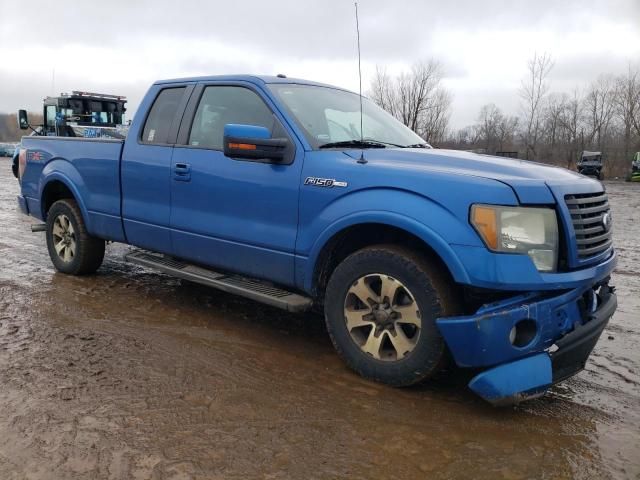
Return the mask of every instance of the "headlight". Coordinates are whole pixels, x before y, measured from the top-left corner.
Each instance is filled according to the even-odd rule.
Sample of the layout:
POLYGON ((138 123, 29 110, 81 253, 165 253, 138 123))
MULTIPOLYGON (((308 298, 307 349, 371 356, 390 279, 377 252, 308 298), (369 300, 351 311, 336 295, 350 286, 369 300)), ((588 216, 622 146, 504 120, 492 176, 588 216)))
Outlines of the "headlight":
POLYGON ((528 254, 539 271, 551 272, 556 270, 558 255, 558 228, 555 210, 547 208, 513 207, 482 205, 473 205, 471 211, 471 222, 478 232, 489 249, 498 252, 528 254))

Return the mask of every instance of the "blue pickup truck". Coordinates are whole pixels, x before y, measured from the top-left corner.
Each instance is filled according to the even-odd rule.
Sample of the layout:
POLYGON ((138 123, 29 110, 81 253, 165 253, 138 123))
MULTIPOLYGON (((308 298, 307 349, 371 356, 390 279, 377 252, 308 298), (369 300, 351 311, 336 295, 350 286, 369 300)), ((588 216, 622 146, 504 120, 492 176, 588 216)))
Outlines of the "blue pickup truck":
POLYGON ((469 388, 493 404, 509 404, 543 394, 550 386, 580 371, 618 304, 609 279, 616 262, 607 195, 601 183, 569 171, 535 163, 457 151, 437 150, 370 101, 360 96, 340 88, 286 77, 220 76, 159 81, 151 87, 141 103, 125 140, 24 136, 16 170, 21 185, 20 210, 41 220, 53 266, 60 272, 74 275, 89 274, 101 267, 106 241, 135 245, 125 260, 291 311, 323 310, 329 335, 344 362, 364 377, 396 386, 411 385, 431 378, 452 362, 475 373, 469 388))

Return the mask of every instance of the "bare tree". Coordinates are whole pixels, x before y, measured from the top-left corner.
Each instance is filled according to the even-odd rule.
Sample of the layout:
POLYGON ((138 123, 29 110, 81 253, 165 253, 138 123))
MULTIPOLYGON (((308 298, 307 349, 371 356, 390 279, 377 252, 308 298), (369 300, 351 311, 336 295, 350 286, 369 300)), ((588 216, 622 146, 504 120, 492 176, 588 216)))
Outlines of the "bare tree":
POLYGON ((505 147, 512 146, 518 124, 518 117, 505 116, 495 104, 487 104, 482 107, 478 119, 479 123, 475 125, 475 143, 488 153, 495 153, 499 151, 504 151, 505 147))
POLYGON ((504 151, 507 147, 513 151, 515 137, 519 124, 519 119, 514 116, 507 116, 503 115, 498 125, 498 145, 500 151, 504 151))
POLYGON ((427 107, 424 111, 418 126, 418 134, 425 139, 436 144, 441 142, 446 136, 450 115, 450 110, 452 98, 449 92, 441 88, 437 88, 434 93, 429 99, 427 103, 427 107))
POLYGON ((609 76, 602 76, 590 85, 584 100, 585 108, 584 106, 585 122, 587 127, 588 143, 594 146, 600 150, 604 150, 611 123, 614 117, 615 109, 614 97, 615 99, 614 79, 609 76))
POLYGON ((559 120, 559 124, 561 135, 565 149, 566 168, 572 168, 578 154, 578 150, 583 147, 582 130, 581 122, 583 101, 577 88, 571 97, 565 94, 562 104, 562 108, 559 120))
POLYGON ((556 148, 561 141, 561 118, 565 107, 566 95, 551 93, 547 98, 542 113, 542 133, 544 137, 544 142, 547 147, 552 153, 556 148))
POLYGON ((455 148, 468 149, 474 148, 478 142, 477 131, 475 126, 468 126, 451 133, 449 140, 449 144, 455 148))
POLYGON ((451 96, 442 86, 443 71, 440 63, 434 60, 419 62, 413 65, 410 72, 405 72, 394 78, 388 75, 387 71, 382 67, 377 67, 375 76, 371 84, 369 95, 372 100, 426 140, 435 143, 443 139, 448 125, 451 96))
POLYGON ((552 63, 544 56, 535 56, 530 63, 530 74, 520 93, 529 93, 524 97, 532 101, 523 103, 522 116, 518 118, 504 115, 495 104, 484 105, 480 110, 477 123, 450 134, 444 143, 448 147, 469 150, 481 149, 490 153, 500 150, 526 150, 529 157, 535 156, 536 160, 564 166, 573 170, 582 150, 596 149, 604 152, 606 177, 627 176, 630 168, 630 154, 640 150, 640 64, 634 67, 630 66, 627 72, 616 77, 602 76, 582 90, 577 87, 570 93, 549 93, 545 79, 552 63), (518 135, 514 135, 519 122, 522 127, 518 135))
POLYGON ((630 64, 626 75, 621 76, 616 79, 615 91, 614 96, 615 112, 622 123, 624 143, 624 155, 625 159, 629 157, 633 129, 635 129, 637 135, 640 135, 640 74, 637 69, 632 69, 630 64))
POLYGON ((376 104, 397 118, 398 113, 396 109, 398 102, 396 89, 395 88, 393 79, 388 74, 385 67, 376 66, 376 73, 371 85, 371 89, 369 96, 376 104))
POLYGON ((497 147, 498 127, 502 114, 495 104, 488 104, 481 107, 478 119, 478 123, 475 127, 476 133, 476 140, 486 152, 495 152, 497 147))
POLYGON ((547 78, 553 66, 552 58, 546 53, 539 55, 535 53, 528 63, 528 76, 523 80, 519 94, 523 102, 523 110, 524 124, 523 139, 526 147, 525 154, 527 159, 535 157, 537 153, 536 148, 538 143, 541 127, 541 113, 543 106, 543 101, 549 89, 547 78))

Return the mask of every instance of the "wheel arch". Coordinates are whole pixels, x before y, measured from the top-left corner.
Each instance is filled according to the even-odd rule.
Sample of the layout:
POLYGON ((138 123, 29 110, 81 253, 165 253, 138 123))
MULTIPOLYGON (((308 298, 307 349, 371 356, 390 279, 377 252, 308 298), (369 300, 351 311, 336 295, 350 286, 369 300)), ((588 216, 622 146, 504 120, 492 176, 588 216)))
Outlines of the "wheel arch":
POLYGON ((73 199, 77 204, 81 211, 84 222, 88 227, 88 214, 82 197, 74 181, 67 175, 57 170, 46 175, 44 171, 40 196, 40 204, 42 219, 46 221, 48 211, 55 201, 67 198, 73 199))
POLYGON ((469 277, 462 263, 453 250, 443 238, 430 228, 413 219, 388 212, 371 212, 367 215, 357 215, 357 218, 345 218, 325 230, 316 243, 309 258, 309 272, 305 279, 305 289, 321 300, 329 277, 337 265, 350 254, 365 247, 380 244, 392 244, 403 245, 419 251, 435 261, 449 276, 454 283, 469 283, 469 277))

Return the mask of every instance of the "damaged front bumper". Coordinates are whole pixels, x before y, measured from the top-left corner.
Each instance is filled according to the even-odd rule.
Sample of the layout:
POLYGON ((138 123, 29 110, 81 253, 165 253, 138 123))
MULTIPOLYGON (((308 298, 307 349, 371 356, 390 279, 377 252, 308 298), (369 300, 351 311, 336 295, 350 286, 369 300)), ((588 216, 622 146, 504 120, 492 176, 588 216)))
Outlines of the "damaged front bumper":
POLYGON ((469 385, 472 390, 491 403, 498 405, 511 404, 543 394, 550 385, 565 379, 583 369, 587 359, 617 306, 617 300, 613 287, 609 286, 608 277, 591 285, 574 289, 556 296, 545 294, 527 294, 485 306, 473 316, 438 318, 437 325, 459 367, 489 368, 473 378, 469 385))

